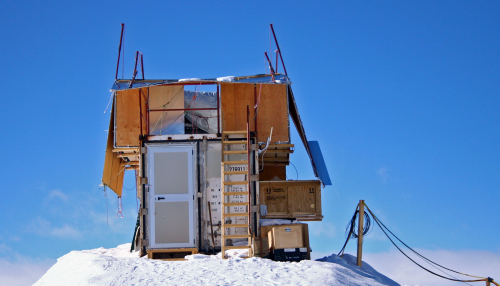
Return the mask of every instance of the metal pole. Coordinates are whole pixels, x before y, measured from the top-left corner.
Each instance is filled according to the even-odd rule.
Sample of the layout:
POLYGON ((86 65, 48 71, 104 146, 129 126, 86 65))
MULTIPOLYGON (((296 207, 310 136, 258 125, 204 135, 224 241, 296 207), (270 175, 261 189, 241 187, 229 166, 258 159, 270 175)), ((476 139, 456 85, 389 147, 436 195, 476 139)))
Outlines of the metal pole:
POLYGON ((131 88, 135 80, 135 79, 137 72, 137 65, 138 61, 139 51, 136 51, 135 61, 135 65, 132 79, 130 83, 129 88, 131 88))
POLYGON ((362 267, 362 252, 363 236, 364 216, 364 200, 360 200, 359 205, 358 229, 358 233, 357 252, 357 266, 362 267))
POLYGON ((143 55, 141 52, 141 63, 142 77, 143 81, 145 79, 144 76, 144 72, 143 59, 143 55))
POLYGON ((275 74, 271 61, 269 59, 268 54, 267 56, 267 52, 265 52, 265 54, 267 61, 268 61, 271 75, 275 76, 273 75, 275 74))
POLYGON ((119 50, 117 64, 116 72, 115 76, 115 80, 117 79, 119 67, 120 56, 121 52, 122 42, 124 27, 124 23, 122 23, 121 26, 121 33, 119 46, 119 50))
POLYGON ((275 41, 280 57, 283 67, 285 74, 286 76, 287 74, 287 73, 284 62, 282 58, 282 56, 281 52, 277 39, 273 28, 273 24, 271 23, 270 25, 275 41))
POLYGON ((220 116, 220 103, 219 99, 220 95, 219 84, 217 84, 217 132, 218 134, 221 133, 220 128, 221 123, 220 116))

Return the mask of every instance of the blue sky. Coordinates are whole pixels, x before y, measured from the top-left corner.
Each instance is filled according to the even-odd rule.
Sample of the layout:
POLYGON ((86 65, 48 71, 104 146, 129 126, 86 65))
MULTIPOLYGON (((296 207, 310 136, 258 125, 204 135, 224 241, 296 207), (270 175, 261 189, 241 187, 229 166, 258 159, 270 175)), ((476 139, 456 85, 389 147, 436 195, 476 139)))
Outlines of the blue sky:
MULTIPOLYGON (((0 11, 1 53, 4 66, 0 71, 3 87, 0 116, 3 163, 0 168, 3 198, 0 202, 3 218, 0 224, 0 264, 17 270, 22 265, 39 265, 40 275, 59 257, 73 250, 113 246, 131 241, 137 208, 133 190, 123 190, 124 219, 116 218, 116 195, 108 194, 108 217, 106 213, 106 198, 99 188, 110 112, 105 113, 115 72, 120 23, 125 23, 125 78, 132 76, 135 50, 143 52, 146 78, 197 78, 265 73, 264 51, 269 51, 269 23, 274 25, 308 139, 319 140, 333 184, 323 190, 324 221, 310 225, 313 252, 317 255, 338 252, 344 241, 344 229, 359 200, 364 199, 388 227, 410 245, 437 254, 433 259, 439 262, 439 251, 483 253, 500 259, 498 203, 500 199, 500 112, 500 21, 500 4, 495 1, 381 1, 346 3, 337 2, 261 1, 242 2, 230 1, 165 3, 161 1, 142 3, 130 1, 74 2, 62 1, 26 2, 6 1, 0 11)), ((295 132, 292 138, 297 147, 291 161, 298 168, 299 179, 313 179, 312 168, 295 132)), ((394 249, 376 228, 366 239, 365 252, 386 255, 394 249)), ((405 277, 426 276, 415 267, 405 277)), ((125 188, 133 187, 132 176, 128 173, 125 188)), ((500 276, 499 270, 478 275, 500 276)), ((459 271, 467 272, 467 257, 459 271)), ((292 166, 288 171, 289 178, 296 178, 292 166)), ((347 251, 355 253, 352 241, 347 251)))

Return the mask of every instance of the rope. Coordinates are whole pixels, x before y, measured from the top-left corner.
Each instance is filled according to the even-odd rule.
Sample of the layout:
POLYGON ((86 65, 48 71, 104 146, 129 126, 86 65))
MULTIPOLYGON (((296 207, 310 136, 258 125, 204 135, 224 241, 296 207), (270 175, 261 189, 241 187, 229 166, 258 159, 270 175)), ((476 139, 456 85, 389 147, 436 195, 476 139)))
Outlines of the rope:
POLYGON ((465 274, 455 271, 451 270, 431 261, 426 258, 422 256, 405 244, 391 232, 387 229, 388 231, 402 243, 418 255, 426 260, 446 269, 463 275, 480 278, 484 278, 483 279, 471 280, 466 280, 454 279, 443 276, 432 271, 424 267, 415 261, 411 258, 404 252, 400 249, 387 233, 381 225, 382 224, 383 225, 379 220, 368 207, 368 206, 365 205, 368 211, 373 217, 375 221, 394 246, 405 256, 421 268, 432 274, 445 279, 458 282, 475 282, 486 281, 487 278, 469 275, 465 274))
POLYGON ((121 196, 119 196, 117 197, 117 201, 118 211, 116 216, 118 219, 118 214, 122 215, 121 216, 121 218, 123 218, 122 209, 123 211, 121 196))

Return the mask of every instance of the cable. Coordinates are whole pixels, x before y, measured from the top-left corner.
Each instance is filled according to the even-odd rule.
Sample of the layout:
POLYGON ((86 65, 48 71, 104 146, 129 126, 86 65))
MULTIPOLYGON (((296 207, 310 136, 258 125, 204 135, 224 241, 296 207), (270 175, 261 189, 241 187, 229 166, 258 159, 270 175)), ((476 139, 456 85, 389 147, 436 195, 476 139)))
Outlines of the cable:
MULTIPOLYGON (((367 206, 367 209, 386 236, 387 236, 393 245, 404 255, 414 263, 423 269, 437 276, 448 280, 460 282, 473 282, 486 281, 483 279, 487 279, 489 278, 485 278, 478 280, 462 280, 449 278, 436 273, 424 267, 415 261, 411 258, 396 245, 395 243, 385 231, 378 219, 371 211, 367 206)), ((406 244, 405 244, 398 238, 399 241, 409 248, 406 244)), ((472 275, 462 274, 464 275, 470 276, 472 275)), ((392 234, 397 238, 392 232, 390 233, 392 234)), ((422 257, 424 257, 419 254, 418 255, 422 257)), ((477 277, 478 276, 471 276, 473 277, 477 277)), ((455 272, 457 271, 449 270, 455 272)), ((458 272, 456 273, 463 274, 458 272)), ((429 261, 431 260, 425 259, 429 261)), ((387 230, 390 232, 388 229, 387 230)))
POLYGON ((294 168, 296 172, 296 177, 297 175, 296 180, 298 180, 298 172, 296 168, 293 163, 290 162, 290 163, 294 168))
MULTIPOLYGON (((357 234, 357 223, 359 215, 359 210, 356 210, 356 211, 350 222, 348 224, 346 228, 346 235, 348 235, 348 233, 351 233, 351 238, 358 238, 359 234, 358 232, 357 234)), ((368 235, 370 231, 371 232, 372 227, 371 226, 371 221, 370 217, 367 212, 364 212, 364 217, 363 236, 368 235)))
MULTIPOLYGON (((346 240, 341 250, 337 255, 338 256, 342 256, 349 240, 352 238, 358 238, 359 234, 357 233, 356 232, 357 226, 356 222, 358 217, 359 217, 359 205, 356 209, 354 214, 349 222, 346 227, 346 240)), ((370 216, 369 216, 367 212, 364 212, 364 216, 363 235, 366 235, 370 233, 372 229, 370 216)))
MULTIPOLYGON (((477 278, 481 278, 486 279, 486 277, 482 277, 470 275, 463 273, 447 268, 428 259, 419 253, 414 250, 402 241, 393 233, 376 217, 372 214, 376 220, 377 221, 379 221, 382 226, 390 233, 399 241, 409 249, 417 255, 423 259, 431 263, 450 271, 463 275, 477 278)), ((368 207, 367 208, 370 212, 371 214, 371 209, 370 211, 368 207)))

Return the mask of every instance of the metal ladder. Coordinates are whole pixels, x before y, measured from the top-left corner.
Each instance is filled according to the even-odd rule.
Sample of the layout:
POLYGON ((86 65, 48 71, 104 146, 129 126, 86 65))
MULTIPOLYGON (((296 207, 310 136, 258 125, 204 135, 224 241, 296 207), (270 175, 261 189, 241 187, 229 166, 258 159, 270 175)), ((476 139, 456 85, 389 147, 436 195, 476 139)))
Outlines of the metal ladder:
POLYGON ((251 180, 250 157, 250 145, 249 112, 247 107, 247 130, 241 131, 222 131, 222 142, 221 187, 222 185, 221 200, 222 229, 221 238, 221 253, 223 260, 225 257, 225 251, 232 249, 248 249, 248 257, 252 257, 251 216, 251 208, 250 185, 251 180), (247 245, 233 246, 235 245, 226 246, 226 239, 238 239, 247 237, 248 241, 247 245), (235 232, 237 228, 246 228, 246 234, 226 234, 226 228, 231 228, 235 232), (226 146, 234 146, 237 145, 243 145, 243 150, 225 150, 233 148, 226 146), (229 200, 230 196, 238 196, 238 202, 225 202, 229 200), (237 218, 242 218, 247 217, 246 223, 235 223, 237 218), (242 176, 244 174, 245 180, 233 180, 234 176, 242 176), (235 209, 244 210, 246 205, 246 211, 231 212, 231 208, 235 209), (239 160, 230 160, 226 158, 230 156, 239 158, 239 160), (241 186, 240 190, 235 191, 233 186, 241 186), (243 165, 246 167, 231 167, 235 165, 243 165))

